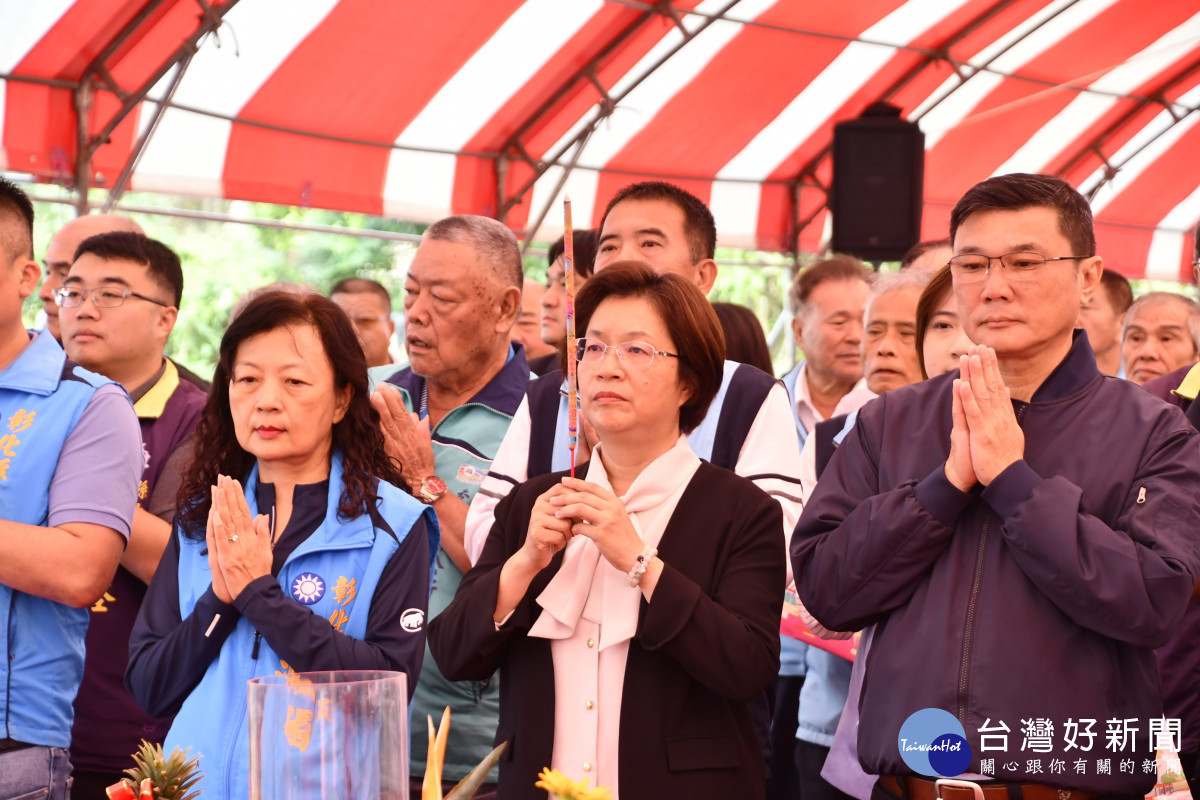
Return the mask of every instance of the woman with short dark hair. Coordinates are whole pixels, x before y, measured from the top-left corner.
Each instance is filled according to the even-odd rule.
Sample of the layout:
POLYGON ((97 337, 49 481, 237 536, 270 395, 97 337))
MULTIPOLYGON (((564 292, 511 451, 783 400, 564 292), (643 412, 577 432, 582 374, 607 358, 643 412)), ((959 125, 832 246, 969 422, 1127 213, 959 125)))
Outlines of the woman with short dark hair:
POLYGON ((536 798, 537 772, 546 765, 608 787, 621 798, 687 797, 692 798, 763 797, 766 771, 747 702, 762 692, 776 674, 785 566, 780 505, 747 480, 699 460, 683 435, 701 422, 721 383, 725 344, 716 315, 695 286, 677 275, 657 275, 643 264, 612 264, 589 281, 577 299, 579 392, 583 413, 601 440, 576 480, 558 472, 521 484, 500 503, 484 552, 449 606, 431 625, 430 646, 444 674, 455 680, 483 679, 501 667, 500 739, 510 742, 500 770, 499 798, 536 798))
POLYGON ((368 399, 366 361, 348 317, 335 303, 319 295, 272 292, 253 299, 231 323, 222 340, 212 389, 196 432, 196 450, 182 486, 174 533, 144 600, 131 639, 126 684, 143 708, 155 716, 176 715, 165 744, 189 749, 199 757, 204 779, 195 788, 218 800, 244 797, 249 783, 246 681, 257 676, 331 670, 389 670, 407 673, 410 699, 424 652, 424 620, 432 578, 431 555, 439 548, 436 517, 406 491, 398 466, 386 457, 379 417, 368 399))

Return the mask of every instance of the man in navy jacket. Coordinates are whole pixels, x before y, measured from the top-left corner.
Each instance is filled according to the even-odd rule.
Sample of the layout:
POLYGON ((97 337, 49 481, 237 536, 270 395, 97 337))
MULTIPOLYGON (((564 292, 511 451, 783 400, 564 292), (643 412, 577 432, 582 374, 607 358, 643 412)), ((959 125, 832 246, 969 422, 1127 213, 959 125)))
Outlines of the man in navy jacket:
POLYGON ((955 373, 889 393, 865 406, 806 507, 791 543, 798 592, 808 609, 827 629, 850 630, 877 624, 863 688, 858 748, 864 769, 880 776, 874 796, 926 800, 939 796, 932 779, 942 773, 920 751, 960 727, 970 757, 946 772, 966 774, 976 785, 941 791, 941 798, 1005 800, 1016 783, 1026 799, 1145 794, 1155 783, 1154 749, 1167 743, 1153 648, 1165 642, 1180 619, 1200 569, 1196 532, 1200 527, 1200 440, 1181 413, 1124 381, 1100 375, 1085 333, 1073 331, 1080 305, 1097 290, 1102 264, 1096 255, 1090 208, 1079 194, 1056 177, 1017 174, 991 178, 968 191, 951 214, 954 289, 967 333, 977 345, 955 373), (947 730, 924 731, 929 742, 916 741, 905 721, 926 709, 940 709, 947 730))

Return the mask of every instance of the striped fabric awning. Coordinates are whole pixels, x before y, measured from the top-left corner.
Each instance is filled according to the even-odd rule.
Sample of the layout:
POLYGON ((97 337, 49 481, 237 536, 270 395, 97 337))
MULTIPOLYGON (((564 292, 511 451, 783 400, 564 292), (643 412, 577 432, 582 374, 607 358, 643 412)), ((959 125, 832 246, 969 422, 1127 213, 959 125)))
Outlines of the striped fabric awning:
POLYGON ((724 245, 814 252, 826 238, 832 126, 883 100, 897 106, 926 133, 924 239, 946 236, 949 210, 965 189, 992 174, 1031 170, 1058 173, 1092 198, 1105 264, 1132 277, 1191 278, 1191 227, 1200 216, 1200 6, 1189 0, 471 0, 0 0, 0 169, 63 184, 226 197, 429 220, 451 213, 482 213, 543 239, 559 234, 559 196, 570 193, 577 223, 596 223, 606 200, 626 182, 657 177, 679 182, 711 204, 724 245))

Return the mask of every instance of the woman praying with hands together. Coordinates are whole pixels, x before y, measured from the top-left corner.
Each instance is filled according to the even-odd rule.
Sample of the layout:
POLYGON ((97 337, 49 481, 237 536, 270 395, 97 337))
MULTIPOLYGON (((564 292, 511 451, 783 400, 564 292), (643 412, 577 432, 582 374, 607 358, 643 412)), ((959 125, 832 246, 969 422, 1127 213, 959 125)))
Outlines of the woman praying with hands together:
POLYGON ((425 650, 424 617, 431 585, 431 554, 439 548, 436 517, 405 490, 398 466, 385 455, 379 416, 368 400, 366 362, 348 317, 336 304, 320 296, 271 292, 252 300, 230 325, 223 338, 211 393, 197 429, 195 457, 184 478, 174 533, 149 589, 133 632, 126 683, 140 704, 154 715, 176 715, 164 747, 190 748, 205 777, 195 788, 218 800, 244 797, 249 786, 246 681, 258 676, 332 670, 387 670, 407 672, 410 698, 425 650))

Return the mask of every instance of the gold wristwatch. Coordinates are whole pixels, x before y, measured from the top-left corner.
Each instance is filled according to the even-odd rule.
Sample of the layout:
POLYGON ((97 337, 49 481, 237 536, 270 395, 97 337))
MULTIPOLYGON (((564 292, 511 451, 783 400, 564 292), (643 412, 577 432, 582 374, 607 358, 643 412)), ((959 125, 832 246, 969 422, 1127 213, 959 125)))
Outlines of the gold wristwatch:
POLYGON ((432 505, 448 491, 448 487, 444 481, 435 475, 431 475, 424 478, 418 487, 417 498, 427 505, 432 505))

